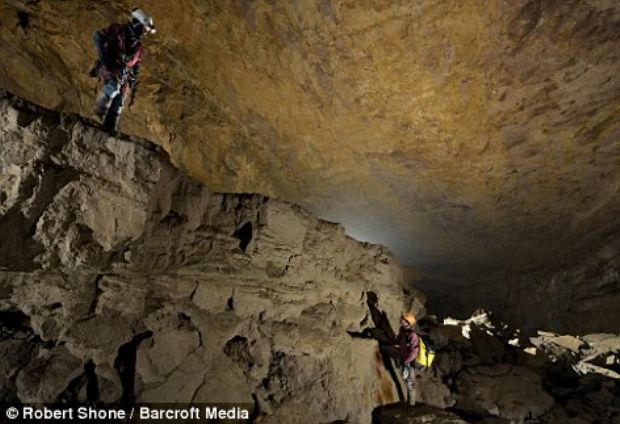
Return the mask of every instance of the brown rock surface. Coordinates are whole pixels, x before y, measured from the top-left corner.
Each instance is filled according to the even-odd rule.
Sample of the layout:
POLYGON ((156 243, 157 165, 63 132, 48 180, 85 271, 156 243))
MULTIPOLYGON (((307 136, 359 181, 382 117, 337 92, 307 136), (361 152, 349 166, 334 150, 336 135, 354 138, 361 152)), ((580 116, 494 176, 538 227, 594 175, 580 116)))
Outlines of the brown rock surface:
POLYGON ((414 409, 398 405, 387 405, 389 406, 378 408, 373 414, 373 423, 380 424, 466 424, 470 423, 457 415, 451 412, 427 406, 421 406, 414 409))
MULTIPOLYGON (((521 272, 602 245, 601 236, 617 229, 620 212, 620 126, 619 3, 607 0, 561 1, 423 1, 248 1, 230 2, 191 0, 174 3, 158 0, 147 3, 160 31, 148 41, 144 77, 135 111, 124 117, 123 130, 154 140, 169 152, 173 162, 218 191, 257 192, 302 204, 319 215, 343 223, 353 235, 389 245, 404 261, 420 266, 433 281, 484 282, 495 285, 505 274, 485 278, 489 271, 521 272)), ((0 4, 0 86, 49 108, 88 115, 94 98, 94 82, 86 76, 93 57, 90 38, 93 30, 123 16, 133 3, 120 0, 90 3, 48 0, 32 2, 12 0, 0 4)), ((461 301, 488 298, 486 288, 475 294, 459 289, 461 301)), ((137 211, 120 224, 126 234, 142 218, 137 211)), ((103 246, 116 242, 97 232, 103 246)))
POLYGON ((300 207, 258 195, 215 194, 171 165, 166 155, 152 145, 136 138, 111 138, 74 117, 47 112, 7 96, 0 97, 0 192, 4 198, 0 219, 0 317, 0 352, 11 357, 0 368, 3 401, 44 402, 79 400, 166 402, 237 402, 250 405, 263 422, 284 422, 294 413, 299 422, 368 421, 375 406, 398 400, 393 384, 379 360, 376 341, 351 337, 365 329, 369 312, 366 298, 377 298, 380 309, 394 320, 412 303, 424 306, 411 285, 410 271, 400 265, 387 249, 349 238, 341 226, 317 219, 300 207))
POLYGON ((461 409, 474 413, 484 412, 490 415, 499 416, 518 423, 525 422, 528 417, 539 417, 545 414, 551 408, 554 403, 553 397, 544 391, 541 377, 533 371, 523 367, 519 367, 504 364, 491 367, 487 366, 474 367, 469 369, 460 376, 457 382, 457 391, 463 399, 461 409))

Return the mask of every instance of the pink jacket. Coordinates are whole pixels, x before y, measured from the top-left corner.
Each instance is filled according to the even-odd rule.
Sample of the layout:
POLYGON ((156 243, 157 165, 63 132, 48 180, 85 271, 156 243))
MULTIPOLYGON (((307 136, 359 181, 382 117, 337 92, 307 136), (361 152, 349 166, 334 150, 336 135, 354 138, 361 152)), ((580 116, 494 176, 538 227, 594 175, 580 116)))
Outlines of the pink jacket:
POLYGON ((401 327, 398 334, 397 339, 397 343, 401 360, 405 364, 413 362, 417 357, 419 353, 419 338, 413 329, 409 329, 401 327))

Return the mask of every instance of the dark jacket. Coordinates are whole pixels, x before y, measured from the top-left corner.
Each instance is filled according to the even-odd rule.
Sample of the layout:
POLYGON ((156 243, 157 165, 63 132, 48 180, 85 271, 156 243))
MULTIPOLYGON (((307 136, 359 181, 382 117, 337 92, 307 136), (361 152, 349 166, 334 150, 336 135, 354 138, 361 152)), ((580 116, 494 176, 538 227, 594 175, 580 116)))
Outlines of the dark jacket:
POLYGON ((397 344, 399 351, 401 361, 405 364, 411 363, 417 358, 419 351, 419 338, 413 329, 408 329, 401 326, 401 327, 397 336, 397 344))
POLYGON ((95 32, 93 36, 93 41, 99 59, 101 63, 100 73, 101 79, 107 79, 112 77, 121 78, 126 77, 135 82, 138 76, 140 63, 142 59, 144 50, 139 38, 133 37, 130 28, 126 25, 115 23, 111 25, 95 32))

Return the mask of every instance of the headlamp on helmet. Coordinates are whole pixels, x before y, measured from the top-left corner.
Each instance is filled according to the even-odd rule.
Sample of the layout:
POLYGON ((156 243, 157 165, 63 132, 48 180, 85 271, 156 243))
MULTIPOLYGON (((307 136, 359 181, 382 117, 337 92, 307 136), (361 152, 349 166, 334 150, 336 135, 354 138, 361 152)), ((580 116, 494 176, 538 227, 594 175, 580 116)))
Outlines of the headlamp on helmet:
POLYGON ((409 312, 403 312, 402 317, 403 320, 407 322, 410 326, 413 326, 415 324, 416 320, 416 319, 413 313, 409 312))
POLYGON ((131 18, 133 23, 137 23, 141 25, 145 28, 145 32, 152 34, 154 34, 156 31, 152 17, 150 16, 140 8, 134 8, 131 13, 131 18))

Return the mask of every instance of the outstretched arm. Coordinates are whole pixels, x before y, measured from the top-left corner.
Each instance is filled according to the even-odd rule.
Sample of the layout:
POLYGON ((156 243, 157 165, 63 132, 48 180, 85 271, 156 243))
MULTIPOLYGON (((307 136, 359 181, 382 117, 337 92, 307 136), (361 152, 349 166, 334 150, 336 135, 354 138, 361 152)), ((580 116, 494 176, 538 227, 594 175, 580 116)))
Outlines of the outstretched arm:
POLYGON ((130 82, 130 86, 133 91, 138 83, 138 79, 140 71, 140 65, 143 57, 144 51, 142 44, 140 43, 137 47, 136 51, 132 57, 128 60, 127 65, 131 71, 130 82))
POLYGON ((417 358, 419 351, 419 336, 414 332, 412 332, 409 339, 409 345, 408 349, 406 353, 403 357, 403 363, 407 364, 413 362, 417 358))

